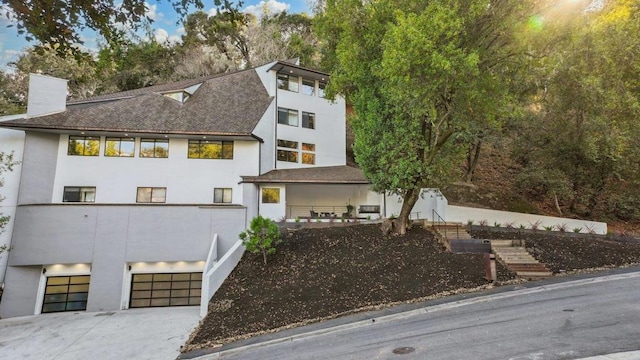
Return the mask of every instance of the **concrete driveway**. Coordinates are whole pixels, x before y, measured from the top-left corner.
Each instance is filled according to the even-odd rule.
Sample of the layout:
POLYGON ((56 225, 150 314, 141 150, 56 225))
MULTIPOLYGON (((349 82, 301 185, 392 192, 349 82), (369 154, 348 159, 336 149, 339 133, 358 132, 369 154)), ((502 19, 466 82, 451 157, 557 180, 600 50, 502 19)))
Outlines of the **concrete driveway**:
POLYGON ((139 309, 111 312, 89 313, 83 312, 50 314, 6 319, 0 320, 0 359, 49 359, 53 360, 90 359, 134 359, 138 360, 149 359, 175 359, 179 354, 179 350, 199 321, 199 307, 164 308, 139 309))

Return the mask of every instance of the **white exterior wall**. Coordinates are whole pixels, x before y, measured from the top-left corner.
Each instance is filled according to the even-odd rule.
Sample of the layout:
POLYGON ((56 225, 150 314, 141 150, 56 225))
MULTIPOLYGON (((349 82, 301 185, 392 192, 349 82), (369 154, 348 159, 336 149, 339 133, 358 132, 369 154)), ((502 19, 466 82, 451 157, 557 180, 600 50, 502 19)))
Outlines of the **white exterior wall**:
MULTIPOLYGON (((432 220, 433 216, 433 209, 443 218, 446 219, 445 213, 447 209, 448 203, 447 199, 442 195, 439 189, 425 189, 421 189, 421 193, 416 203, 411 211, 411 219, 419 218, 422 219, 432 220)), ((397 217, 400 213, 402 206, 402 197, 394 194, 386 195, 386 203, 385 216, 389 218, 392 214, 397 217)))
POLYGON ((281 184, 270 184, 268 185, 262 185, 260 188, 259 198, 260 198, 259 210, 259 214, 264 217, 269 218, 275 221, 279 221, 285 216, 286 208, 286 186, 281 184), (276 188, 280 189, 280 203, 264 203, 262 197, 262 188, 276 188))
MULTIPOLYGON (((277 139, 297 141, 299 151, 303 142, 315 145, 315 166, 337 166, 346 164, 346 135, 345 124, 346 112, 345 103, 342 98, 337 98, 335 104, 323 98, 277 89, 277 107, 298 110, 299 122, 298 127, 278 124, 276 133, 277 139), (302 111, 315 114, 315 129, 302 128, 302 111)), ((314 166, 300 163, 302 157, 298 158, 299 163, 277 161, 277 167, 282 169, 314 166)))
MULTIPOLYGON (((13 171, 3 174, 4 184, 0 189, 0 198, 4 197, 4 200, 0 201, 0 214, 11 218, 4 228, 4 232, 0 233, 0 246, 5 245, 10 247, 14 221, 18 199, 21 170, 21 164, 13 167, 13 171)), ((14 161, 22 161, 23 157, 25 135, 24 131, 14 130, 0 129, 0 152, 7 154, 14 152, 14 161)), ((7 263, 8 254, 4 253, 0 255, 0 283, 4 281, 7 263)))
POLYGON ((221 159, 187 159, 188 139, 169 139, 169 158, 140 158, 138 153, 140 139, 136 137, 136 154, 133 158, 104 157, 105 137, 101 137, 100 156, 67 156, 68 142, 68 135, 61 135, 58 150, 58 158, 52 198, 54 203, 62 202, 64 186, 96 186, 96 203, 136 203, 137 187, 167 187, 166 204, 204 204, 213 203, 214 188, 232 188, 233 204, 243 204, 242 193, 241 176, 254 176, 259 174, 259 141, 234 141, 234 158, 229 160, 221 159))

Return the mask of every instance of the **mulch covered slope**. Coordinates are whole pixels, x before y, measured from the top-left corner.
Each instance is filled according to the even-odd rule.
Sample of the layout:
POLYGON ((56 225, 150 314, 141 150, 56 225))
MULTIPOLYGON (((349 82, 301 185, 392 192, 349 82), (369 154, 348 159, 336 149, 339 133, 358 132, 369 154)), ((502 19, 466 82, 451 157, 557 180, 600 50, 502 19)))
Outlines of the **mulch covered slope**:
MULTIPOLYGON (((285 236, 285 241, 269 259, 268 265, 263 265, 261 257, 247 252, 237 267, 211 300, 208 314, 183 350, 191 350, 232 341, 242 336, 316 319, 328 318, 358 309, 430 296, 445 292, 476 288, 485 284, 482 254, 467 254, 459 255, 447 252, 433 238, 429 232, 416 227, 405 236, 383 236, 378 225, 359 225, 347 227, 312 229, 302 229, 285 236)), ((500 268, 498 280, 506 280, 514 276, 500 268)))

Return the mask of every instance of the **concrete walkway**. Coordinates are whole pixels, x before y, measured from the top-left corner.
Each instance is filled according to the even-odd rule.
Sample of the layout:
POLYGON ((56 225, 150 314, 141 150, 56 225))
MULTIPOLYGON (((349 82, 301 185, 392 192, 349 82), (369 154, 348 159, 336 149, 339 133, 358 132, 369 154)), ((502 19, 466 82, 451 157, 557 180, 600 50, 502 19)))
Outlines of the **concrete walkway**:
POLYGON ((93 359, 134 359, 139 360, 150 359, 175 359, 179 354, 180 347, 185 341, 199 321, 199 307, 176 307, 166 308, 137 309, 113 312, 89 313, 84 312, 74 313, 59 313, 6 319, 0 320, 0 359, 23 359, 27 360, 44 359, 52 360, 93 359))

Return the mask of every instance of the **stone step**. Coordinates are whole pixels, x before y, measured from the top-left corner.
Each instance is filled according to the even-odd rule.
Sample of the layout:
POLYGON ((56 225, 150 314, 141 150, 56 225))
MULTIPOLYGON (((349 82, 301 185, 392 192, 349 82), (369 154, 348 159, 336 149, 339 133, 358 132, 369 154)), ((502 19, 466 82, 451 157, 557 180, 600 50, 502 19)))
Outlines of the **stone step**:
POLYGON ((513 245, 513 240, 490 240, 491 242, 492 247, 512 247, 513 245))
POLYGON ((520 272, 520 271, 524 272, 529 271, 536 271, 549 272, 549 270, 544 264, 538 263, 532 264, 534 263, 529 263, 531 264, 509 264, 509 270, 516 272, 520 272))
POLYGON ((549 271, 545 272, 529 271, 521 271, 516 273, 517 276, 523 278, 530 280, 539 280, 548 278, 553 277, 553 273, 549 271))

